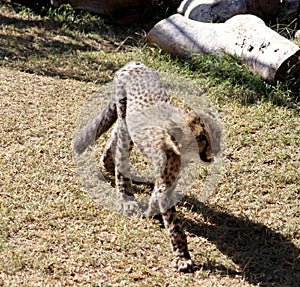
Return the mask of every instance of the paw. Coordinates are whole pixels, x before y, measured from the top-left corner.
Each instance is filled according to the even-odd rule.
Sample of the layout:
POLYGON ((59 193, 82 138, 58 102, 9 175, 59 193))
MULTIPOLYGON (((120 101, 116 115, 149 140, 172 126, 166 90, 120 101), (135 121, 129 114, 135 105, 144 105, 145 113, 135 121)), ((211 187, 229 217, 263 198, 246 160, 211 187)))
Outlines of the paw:
POLYGON ((140 205, 138 201, 133 197, 135 196, 121 195, 118 199, 116 203, 116 205, 117 211, 126 216, 133 217, 138 217, 140 213, 140 205))
POLYGON ((153 193, 152 195, 146 203, 145 201, 144 211, 145 209, 143 216, 149 219, 150 218, 154 216, 154 215, 161 214, 158 202, 156 197, 153 193))
POLYGON ((188 273, 192 273, 194 271, 193 268, 193 263, 191 259, 185 258, 176 258, 174 261, 174 265, 175 269, 176 269, 181 272, 188 273))
POLYGON ((161 213, 158 207, 156 208, 152 206, 148 206, 148 207, 144 213, 143 212, 143 217, 149 219, 152 217, 154 217, 156 215, 162 214, 161 213))

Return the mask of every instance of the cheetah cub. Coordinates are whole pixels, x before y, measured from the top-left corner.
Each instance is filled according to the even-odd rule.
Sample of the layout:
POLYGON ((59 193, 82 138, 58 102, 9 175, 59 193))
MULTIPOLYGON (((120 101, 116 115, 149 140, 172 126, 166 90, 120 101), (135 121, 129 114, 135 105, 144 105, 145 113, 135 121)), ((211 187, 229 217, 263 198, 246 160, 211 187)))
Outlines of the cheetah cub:
POLYGON ((155 175, 155 185, 146 214, 150 215, 157 211, 161 213, 165 227, 169 235, 174 256, 174 265, 180 272, 193 272, 193 264, 188 250, 187 239, 178 217, 172 196, 181 168, 194 156, 200 157, 201 161, 205 163, 210 163, 215 155, 220 152, 220 145, 221 129, 217 119, 212 113, 196 112, 186 112, 173 106, 166 93, 156 71, 138 62, 130 62, 116 72, 114 80, 114 94, 110 101, 102 112, 81 129, 74 142, 74 152, 78 155, 84 152, 87 147, 92 144, 117 121, 116 125, 112 132, 111 137, 105 148, 101 158, 102 164, 108 172, 115 173, 116 185, 120 199, 121 209, 129 211, 136 207, 137 202, 132 200, 131 181, 129 162, 130 151, 133 145, 143 154, 150 159, 155 175))

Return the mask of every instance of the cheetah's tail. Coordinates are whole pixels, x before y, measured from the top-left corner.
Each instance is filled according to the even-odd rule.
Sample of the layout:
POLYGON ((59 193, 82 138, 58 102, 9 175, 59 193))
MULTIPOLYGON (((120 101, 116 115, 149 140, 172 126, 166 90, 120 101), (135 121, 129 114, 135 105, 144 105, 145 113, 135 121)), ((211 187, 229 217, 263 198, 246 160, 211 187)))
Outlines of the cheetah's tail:
POLYGON ((117 118, 117 113, 116 104, 114 100, 112 99, 101 113, 93 119, 86 125, 81 128, 78 134, 77 134, 73 143, 73 147, 75 155, 80 155, 85 151, 87 147, 91 145, 104 133, 116 122, 117 118))

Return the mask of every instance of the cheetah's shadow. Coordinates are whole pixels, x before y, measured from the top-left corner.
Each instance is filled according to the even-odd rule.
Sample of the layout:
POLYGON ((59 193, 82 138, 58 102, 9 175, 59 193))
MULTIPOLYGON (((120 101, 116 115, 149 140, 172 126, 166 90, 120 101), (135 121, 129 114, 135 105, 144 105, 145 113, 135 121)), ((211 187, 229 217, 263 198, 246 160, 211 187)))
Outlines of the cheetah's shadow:
MULTIPOLYGON (((300 278, 300 250, 288 239, 278 232, 274 231, 260 223, 256 223, 246 218, 237 217, 228 213, 220 208, 214 208, 200 202, 195 198, 191 197, 187 197, 184 204, 189 206, 191 211, 202 214, 206 223, 200 223, 188 218, 182 218, 183 224, 186 231, 192 236, 200 236, 215 244, 220 251, 231 259, 236 264, 240 267, 241 274, 248 282, 262 286, 299 286, 300 278)), ((228 276, 234 276, 240 272, 229 270, 224 266, 217 266, 211 263, 203 264, 196 262, 196 270, 200 268, 214 272, 218 272, 228 276)))

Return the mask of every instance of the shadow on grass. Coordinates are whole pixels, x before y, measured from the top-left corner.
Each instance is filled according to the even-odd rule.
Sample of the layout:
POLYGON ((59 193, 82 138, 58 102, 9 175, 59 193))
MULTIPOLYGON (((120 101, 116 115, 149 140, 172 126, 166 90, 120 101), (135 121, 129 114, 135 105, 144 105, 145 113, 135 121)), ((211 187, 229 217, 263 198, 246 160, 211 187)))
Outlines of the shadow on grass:
MULTIPOLYGON (((183 224, 185 228, 189 233, 206 238, 215 244, 222 253, 231 258, 233 262, 239 266, 245 279, 252 284, 261 284, 258 286, 299 286, 300 278, 300 250, 288 239, 279 233, 274 231, 260 223, 256 223, 250 220, 231 215, 225 211, 215 209, 206 205, 191 197, 188 197, 186 202, 191 208, 193 212, 201 213, 210 225, 201 224, 186 218, 183 219, 183 224)), ((220 272, 229 276, 234 276, 236 272, 209 263, 204 266, 196 263, 196 269, 200 268, 216 272, 220 272)))
MULTIPOLYGON (((239 88, 241 91, 237 100, 246 105, 255 104, 257 101, 266 100, 276 105, 294 108, 299 106, 300 98, 300 80, 299 76, 300 70, 300 64, 294 66, 286 73, 286 78, 275 85, 271 85, 262 80, 259 75, 255 75, 243 65, 241 61, 236 57, 229 55, 218 56, 216 55, 199 55, 191 58, 188 64, 190 70, 208 77, 213 85, 225 84, 229 87, 239 88)), ((186 65, 183 61, 182 65, 186 65)))
POLYGON ((44 29, 48 31, 53 31, 59 34, 60 33, 74 38, 75 40, 79 33, 84 33, 82 34, 93 33, 103 35, 113 32, 116 40, 124 40, 128 35, 128 31, 123 26, 115 25, 106 26, 104 22, 100 16, 90 16, 82 17, 78 16, 78 20, 64 20, 60 21, 47 17, 42 17, 38 19, 26 18, 22 18, 13 16, 7 16, 0 13, 0 27, 4 27, 8 25, 12 25, 15 29, 26 29, 37 28, 44 29), (75 36, 72 32, 78 32, 75 36))
POLYGON ((53 19, 45 17, 41 18, 22 18, 15 16, 12 11, 10 16, 0 12, 0 43, 2 43, 2 47, 0 47, 0 64, 7 65, 30 73, 66 79, 67 78, 88 82, 92 81, 95 82, 101 81, 106 83, 110 75, 115 72, 119 67, 113 57, 105 57, 102 53, 113 53, 125 49, 129 47, 138 45, 137 36, 133 31, 119 26, 106 26, 100 17, 86 16, 73 21, 57 21, 53 19), (107 77, 102 77, 101 73, 105 73, 108 70, 107 77), (91 54, 91 52, 100 52, 99 55, 91 54))
MULTIPOLYGON (((105 25, 103 19, 98 16, 77 14, 73 21, 68 20, 58 21, 48 17, 21 18, 12 12, 7 15, 0 12, 0 42, 2 46, 0 50, 0 64, 16 67, 23 71, 60 78, 68 78, 88 82, 97 82, 105 83, 111 79, 125 57, 121 55, 118 60, 104 54, 111 53, 116 53, 121 50, 130 50, 134 47, 142 47, 145 43, 142 37, 137 32, 145 31, 142 26, 128 28, 118 25, 105 25), (88 52, 97 52, 92 54, 88 52)), ((210 86, 224 85, 229 88, 228 94, 232 91, 238 101, 244 104, 254 104, 258 101, 266 100, 278 105, 299 109, 300 97, 300 65, 296 68, 291 70, 285 82, 278 83, 275 87, 268 84, 259 77, 254 75, 242 65, 239 59, 232 56, 199 55, 192 58, 178 61, 183 71, 187 69, 193 72, 194 76, 208 79, 210 86)), ((225 97, 222 93, 220 97, 225 97)))

